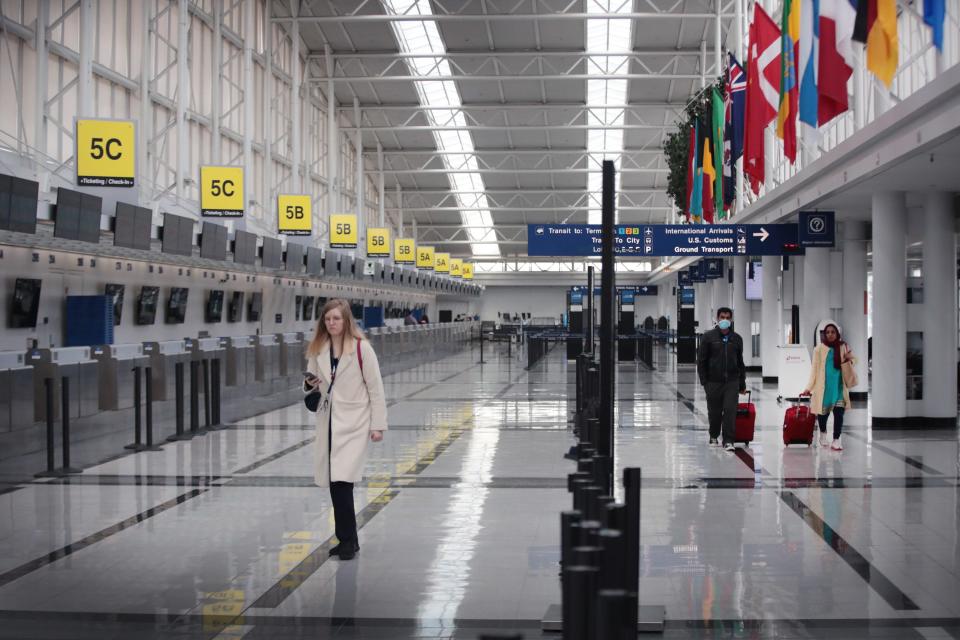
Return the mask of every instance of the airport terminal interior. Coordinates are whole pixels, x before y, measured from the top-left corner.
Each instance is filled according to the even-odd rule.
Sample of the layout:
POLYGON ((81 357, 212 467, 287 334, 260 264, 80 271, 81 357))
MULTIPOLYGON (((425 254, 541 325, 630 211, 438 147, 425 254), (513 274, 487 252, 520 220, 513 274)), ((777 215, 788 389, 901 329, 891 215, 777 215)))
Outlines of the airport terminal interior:
POLYGON ((0 5, 0 567, 0 639, 20 640, 418 638, 591 640, 736 638, 960 640, 960 256, 960 0, 1 0, 0 5))

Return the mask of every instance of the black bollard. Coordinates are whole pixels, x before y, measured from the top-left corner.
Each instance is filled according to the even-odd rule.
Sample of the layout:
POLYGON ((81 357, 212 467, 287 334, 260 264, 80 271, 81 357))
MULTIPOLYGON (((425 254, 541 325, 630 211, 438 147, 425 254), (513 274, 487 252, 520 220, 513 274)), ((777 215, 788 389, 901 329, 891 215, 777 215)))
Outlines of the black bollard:
POLYGON ((184 362, 176 362, 175 367, 175 434, 168 437, 168 441, 190 440, 193 436, 193 433, 185 433, 184 422, 184 362))
POLYGON ((579 471, 574 473, 568 474, 567 479, 567 488, 568 492, 574 492, 574 481, 579 479, 586 480, 590 480, 590 475, 579 471))
POLYGON ((622 589, 600 589, 597 593, 595 638, 605 640, 633 640, 637 634, 636 627, 630 628, 630 609, 633 601, 628 592, 622 589))
POLYGON ((594 520, 599 522, 600 513, 597 499, 605 493, 603 489, 591 483, 592 484, 581 489, 582 502, 581 506, 587 520, 594 520))
POLYGON ((586 496, 585 492, 588 487, 592 487, 592 480, 588 479, 577 478, 572 481, 573 489, 573 504, 574 508, 582 513, 586 514, 588 510, 586 500, 586 496))
POLYGON ((226 428, 221 421, 221 362, 219 357, 214 357, 211 363, 211 401, 212 423, 211 428, 218 430, 226 428))
POLYGON ((61 413, 62 435, 62 468, 59 470, 62 475, 71 474, 77 474, 82 473, 81 469, 72 468, 70 465, 70 427, 69 378, 64 376, 61 381, 62 400, 61 413))
POLYGON ((626 536, 626 526, 627 510, 626 505, 617 503, 613 503, 605 505, 605 515, 603 519, 607 528, 622 531, 626 536))
POLYGON ((612 488, 610 480, 612 473, 612 460, 609 456, 596 455, 591 459, 593 460, 592 469, 592 477, 594 484, 604 489, 604 494, 612 494, 612 488))
POLYGON ((601 523, 603 527, 610 528, 606 519, 607 513, 607 507, 615 503, 615 497, 608 495, 600 495, 595 500, 595 519, 601 523))
POLYGON ((35 477, 57 477, 58 475, 55 470, 55 457, 54 410, 54 379, 45 377, 44 382, 46 406, 46 471, 35 474, 35 477))
POLYGON ((595 417, 591 417, 586 420, 585 436, 583 440, 592 444, 593 446, 597 442, 597 438, 599 430, 599 419, 595 417))
POLYGON ((152 379, 152 368, 148 366, 145 370, 146 391, 145 412, 146 444, 143 450, 150 451, 161 451, 162 448, 154 444, 153 421, 153 402, 152 379))
POLYGON ((594 597, 599 571, 598 567, 580 566, 565 567, 563 574, 562 597, 563 640, 591 640, 592 629, 589 625, 595 605, 594 597))
POLYGON ((626 569, 624 559, 626 538, 624 533, 615 529, 604 528, 597 533, 597 538, 602 551, 599 567, 600 571, 599 585, 601 589, 626 589, 626 569))
POLYGON ((202 359, 202 378, 204 405, 204 429, 209 430, 211 423, 210 381, 209 370, 209 359, 202 359))
POLYGON ((624 469, 623 482, 625 495, 626 525, 624 530, 626 534, 626 545, 625 558, 627 585, 627 591, 631 594, 634 603, 630 607, 631 617, 631 628, 636 630, 638 621, 639 564, 641 513, 641 490, 642 476, 640 468, 630 467, 624 469))
POLYGON ((137 366, 131 369, 134 378, 133 393, 134 429, 134 443, 125 445, 125 449, 136 451, 140 451, 144 449, 142 442, 142 428, 141 417, 142 413, 141 396, 141 368, 137 366))
POLYGON ((571 553, 573 546, 573 527, 576 523, 578 527, 582 517, 580 512, 575 510, 561 512, 561 567, 572 564, 572 557, 571 553))
POLYGON ((593 457, 582 457, 577 460, 577 471, 580 473, 584 473, 589 478, 593 478, 593 457))
POLYGON ((199 427, 199 361, 190 361, 190 433, 195 436, 207 433, 199 427))

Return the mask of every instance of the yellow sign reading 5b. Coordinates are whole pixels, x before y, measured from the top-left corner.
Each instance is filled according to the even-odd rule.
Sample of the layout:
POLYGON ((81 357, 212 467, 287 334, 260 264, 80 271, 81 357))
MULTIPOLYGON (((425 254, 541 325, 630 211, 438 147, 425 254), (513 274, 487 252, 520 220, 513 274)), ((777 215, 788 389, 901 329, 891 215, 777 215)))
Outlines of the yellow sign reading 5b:
POLYGON ((310 236, 312 231, 312 209, 310 195, 290 195, 280 194, 278 198, 278 232, 285 235, 302 236, 310 236))
POLYGON ((244 213, 243 172, 243 167, 229 166, 200 166, 201 215, 205 217, 242 217, 244 213))
POLYGON ((131 121, 105 120, 76 120, 76 132, 77 184, 81 186, 132 187, 135 183, 135 124, 131 121))
POLYGON ((367 228, 367 257, 390 257, 390 233, 388 228, 367 228))
POLYGON ((394 262, 397 264, 415 264, 415 241, 412 239, 399 238, 395 240, 395 251, 394 262))
POLYGON ((357 228, 357 217, 352 214, 331 214, 330 219, 330 246, 333 248, 356 248, 358 235, 357 228))

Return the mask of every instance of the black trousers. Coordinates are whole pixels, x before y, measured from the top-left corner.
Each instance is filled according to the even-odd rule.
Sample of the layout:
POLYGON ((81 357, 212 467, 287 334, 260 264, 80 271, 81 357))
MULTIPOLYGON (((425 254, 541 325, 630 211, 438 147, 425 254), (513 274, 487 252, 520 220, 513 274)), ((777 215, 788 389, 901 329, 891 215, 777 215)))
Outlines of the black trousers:
POLYGON ((707 401, 710 439, 715 439, 720 437, 722 433, 724 443, 733 443, 735 435, 735 422, 739 388, 739 380, 734 380, 724 383, 713 383, 709 382, 704 386, 707 401))
MULTIPOLYGON (((832 411, 834 419, 833 428, 833 439, 839 439, 842 431, 845 408, 843 407, 834 407, 832 411)), ((821 433, 826 433, 829 415, 829 414, 818 415, 817 417, 819 429, 821 433)))
MULTIPOLYGON (((330 481, 330 495, 334 510, 335 534, 339 543, 357 542, 358 538, 356 519, 353 497, 353 482, 330 481)), ((328 427, 328 464, 332 465, 332 410, 328 427)))

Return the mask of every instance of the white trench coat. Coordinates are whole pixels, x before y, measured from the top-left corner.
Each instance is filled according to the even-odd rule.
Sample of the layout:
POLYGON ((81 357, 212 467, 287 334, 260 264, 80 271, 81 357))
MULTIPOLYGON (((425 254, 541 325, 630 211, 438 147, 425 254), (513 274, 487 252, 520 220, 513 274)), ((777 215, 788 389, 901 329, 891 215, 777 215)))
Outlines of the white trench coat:
POLYGON ((343 350, 328 403, 326 393, 331 381, 330 350, 329 343, 316 357, 307 357, 307 370, 320 378, 318 389, 325 395, 316 414, 315 462, 314 479, 317 486, 328 487, 331 481, 356 482, 361 481, 371 431, 383 431, 387 429, 385 394, 377 357, 368 340, 360 340, 360 350, 363 361, 362 373, 357 357, 357 340, 349 337, 344 340, 343 350), (328 421, 332 411, 332 455, 328 455, 328 421))

